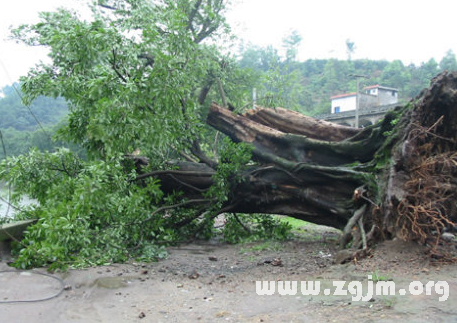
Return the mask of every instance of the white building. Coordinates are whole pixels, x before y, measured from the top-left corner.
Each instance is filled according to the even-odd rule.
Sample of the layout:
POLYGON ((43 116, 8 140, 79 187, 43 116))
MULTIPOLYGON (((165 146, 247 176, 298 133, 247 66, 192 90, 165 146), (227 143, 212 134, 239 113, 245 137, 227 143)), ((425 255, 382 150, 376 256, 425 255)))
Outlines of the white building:
POLYGON ((378 105, 386 105, 398 103, 398 89, 386 87, 378 85, 372 85, 374 86, 369 86, 364 88, 366 94, 369 95, 373 95, 377 97, 378 99, 378 105))
POLYGON ((351 93, 343 94, 333 96, 329 99, 331 99, 332 106, 331 109, 331 113, 338 113, 348 111, 355 110, 356 106, 356 92, 351 93))
MULTIPOLYGON (((364 88, 365 93, 359 93, 359 108, 361 109, 392 104, 398 103, 398 90, 394 88, 391 88, 378 85, 372 85, 364 88)), ((331 113, 338 113, 347 111, 351 111, 356 109, 356 92, 351 93, 336 95, 331 97, 331 113)))

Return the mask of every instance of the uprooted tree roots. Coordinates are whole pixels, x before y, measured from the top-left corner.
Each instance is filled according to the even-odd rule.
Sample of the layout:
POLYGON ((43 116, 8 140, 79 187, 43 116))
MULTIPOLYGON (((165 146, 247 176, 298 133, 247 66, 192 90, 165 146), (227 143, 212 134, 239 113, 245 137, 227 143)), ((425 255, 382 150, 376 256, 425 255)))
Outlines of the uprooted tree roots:
MULTIPOLYGON (((343 231, 341 242, 342 246, 367 250, 374 241, 396 237, 430 245, 432 255, 437 256, 441 233, 454 228, 456 220, 457 168, 457 72, 445 72, 433 79, 430 88, 422 92, 419 97, 387 114, 384 120, 375 125, 362 129, 354 129, 307 117, 295 112, 280 108, 273 109, 259 108, 239 115, 214 103, 211 107, 207 119, 208 124, 227 135, 232 141, 249 143, 252 147, 252 156, 256 164, 247 167, 239 176, 242 180, 237 183, 231 183, 231 191, 221 210, 237 213, 268 213, 288 215, 300 219, 337 228, 343 231)), ((220 167, 213 161, 202 160, 202 163, 179 163, 179 171, 162 171, 151 176, 160 177, 165 193, 180 190, 189 198, 198 199, 213 183, 212 177, 220 167)))
POLYGON ((434 126, 428 129, 418 125, 409 135, 410 140, 418 143, 414 153, 414 157, 409 160, 410 178, 405 184, 406 195, 400 202, 397 208, 398 217, 396 223, 398 234, 402 239, 417 241, 423 244, 427 243, 431 246, 430 254, 438 259, 442 256, 438 251, 441 235, 446 230, 455 226, 449 215, 456 215, 457 188, 457 152, 453 151, 440 152, 443 148, 442 141, 447 141, 451 144, 455 144, 452 139, 442 137, 436 134, 435 127, 443 122, 442 116, 434 126))
POLYGON ((400 180, 391 178, 390 188, 393 192, 386 192, 389 210, 384 209, 386 216, 384 224, 395 235, 405 240, 418 242, 429 246, 429 253, 433 258, 451 260, 456 260, 446 253, 445 248, 439 248, 442 243, 441 235, 446 231, 455 230, 457 219, 456 209, 457 197, 457 128, 457 84, 456 73, 449 73, 445 72, 434 79, 430 88, 422 93, 410 110, 405 112, 399 124, 399 139, 393 152, 391 176, 397 176, 400 180))

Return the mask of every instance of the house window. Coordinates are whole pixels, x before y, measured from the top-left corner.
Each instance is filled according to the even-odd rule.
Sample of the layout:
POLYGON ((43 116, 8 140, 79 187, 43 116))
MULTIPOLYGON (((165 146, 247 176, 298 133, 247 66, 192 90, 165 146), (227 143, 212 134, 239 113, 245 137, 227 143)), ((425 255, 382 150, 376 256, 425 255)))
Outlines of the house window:
POLYGON ((396 92, 394 91, 390 92, 393 94, 391 95, 395 97, 396 96, 396 92))
POLYGON ((335 107, 334 112, 335 113, 340 113, 340 107, 338 106, 339 107, 335 107))

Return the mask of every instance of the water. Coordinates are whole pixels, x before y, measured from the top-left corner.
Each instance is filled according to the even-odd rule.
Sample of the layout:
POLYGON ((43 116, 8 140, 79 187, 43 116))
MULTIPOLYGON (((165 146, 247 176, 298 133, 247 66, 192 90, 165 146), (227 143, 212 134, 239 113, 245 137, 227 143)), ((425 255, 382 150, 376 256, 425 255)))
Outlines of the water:
MULTIPOLYGON (((10 218, 14 217, 14 215, 17 211, 16 209, 10 206, 8 209, 8 188, 6 184, 2 182, 0 182, 0 197, 3 199, 0 199, 0 218, 8 217, 10 218)), ((36 203, 36 201, 32 199, 27 196, 23 196, 18 206, 19 207, 30 205, 36 203)))

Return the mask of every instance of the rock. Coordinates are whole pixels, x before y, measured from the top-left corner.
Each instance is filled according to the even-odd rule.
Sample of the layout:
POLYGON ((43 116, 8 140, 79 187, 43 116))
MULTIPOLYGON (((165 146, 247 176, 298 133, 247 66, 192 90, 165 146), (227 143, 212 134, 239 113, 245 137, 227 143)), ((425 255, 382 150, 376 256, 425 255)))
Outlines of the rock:
POLYGON ((257 263, 258 266, 265 264, 269 264, 273 266, 281 266, 282 268, 283 264, 281 258, 277 257, 279 258, 270 259, 266 259, 257 263))
POLYGON ((338 251, 334 256, 334 260, 335 264, 343 264, 351 261, 354 257, 354 255, 355 251, 350 249, 345 249, 338 251))
POLYGON ((13 238, 13 239, 17 240, 21 240, 23 236, 24 231, 26 230, 29 225, 35 224, 38 220, 36 219, 31 219, 33 220, 28 220, 16 221, 0 225, 0 241, 9 240, 13 238))
POLYGON ((269 264, 273 261, 270 259, 265 259, 263 260, 258 262, 257 264, 258 266, 266 264, 269 264))
POLYGON ((11 259, 11 248, 10 241, 0 241, 0 261, 7 262, 9 262, 11 259))
POLYGON ((211 261, 217 261, 219 260, 215 257, 213 256, 211 256, 207 258, 211 261))
POLYGON ((216 317, 220 318, 222 317, 229 316, 230 314, 229 312, 225 311, 221 311, 217 313, 216 316, 216 317))
POLYGON ((275 258, 271 263, 272 266, 283 266, 282 260, 279 258, 275 258))
POLYGON ((442 234, 441 237, 444 241, 453 241, 455 239, 455 235, 451 233, 447 232, 446 232, 442 234))
POLYGON ((189 277, 187 278, 192 279, 196 279, 200 276, 199 273, 195 270, 187 276, 189 277))

